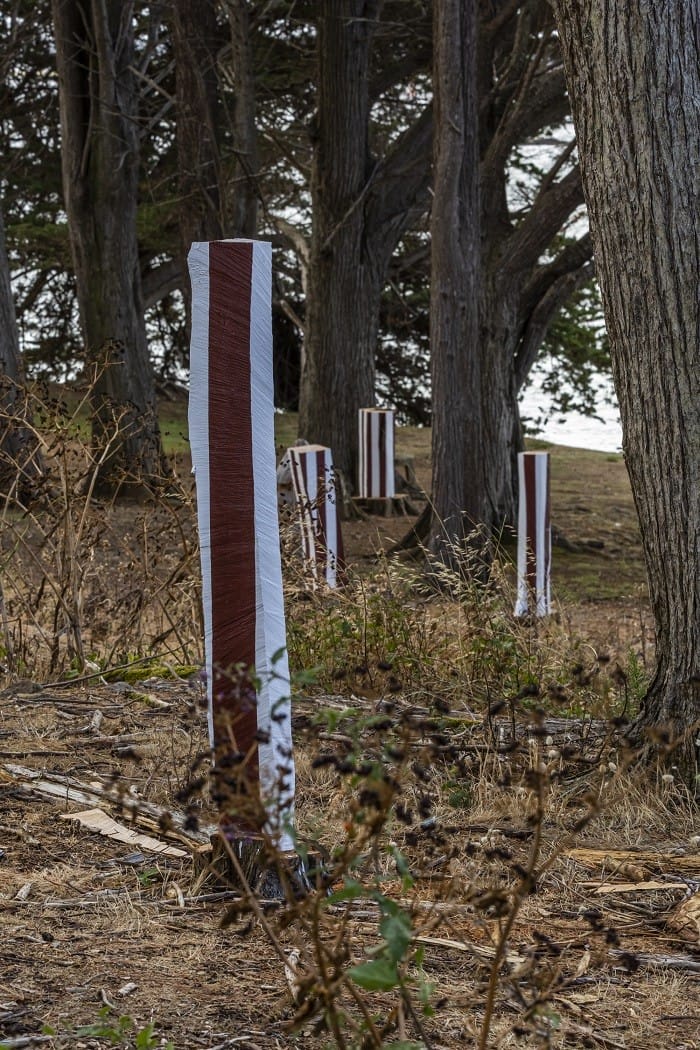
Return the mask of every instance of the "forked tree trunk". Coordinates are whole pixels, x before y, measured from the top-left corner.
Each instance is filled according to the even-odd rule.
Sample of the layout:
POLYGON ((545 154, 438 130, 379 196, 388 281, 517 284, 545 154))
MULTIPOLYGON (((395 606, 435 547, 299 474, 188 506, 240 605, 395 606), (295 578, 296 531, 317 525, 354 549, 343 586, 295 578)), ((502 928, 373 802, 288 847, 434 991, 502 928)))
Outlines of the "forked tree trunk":
POLYGON ((63 182, 83 334, 96 377, 92 403, 95 468, 98 478, 95 491, 103 494, 140 489, 157 481, 162 465, 153 374, 146 341, 136 227, 139 155, 137 131, 138 99, 133 63, 133 3, 120 0, 87 0, 84 5, 67 0, 52 0, 60 103, 63 182))
POLYGON ((482 454, 483 448, 481 373, 479 338, 479 291, 480 257, 478 113, 476 82, 477 13, 475 0, 434 0, 434 193, 431 222, 431 365, 433 412, 432 441, 433 475, 433 519, 427 547, 454 571, 463 572, 465 547, 482 549, 482 539, 467 539, 484 524, 486 507, 482 454))
POLYGON ((685 0, 659 0, 655 3, 618 4, 611 0, 555 0, 580 150, 582 172, 602 292, 623 429, 623 446, 639 517, 656 628, 657 669, 640 714, 639 729, 678 744, 669 761, 680 766, 688 783, 697 786, 698 750, 695 742, 700 718, 700 306, 700 229, 698 159, 700 152, 700 7, 685 0))

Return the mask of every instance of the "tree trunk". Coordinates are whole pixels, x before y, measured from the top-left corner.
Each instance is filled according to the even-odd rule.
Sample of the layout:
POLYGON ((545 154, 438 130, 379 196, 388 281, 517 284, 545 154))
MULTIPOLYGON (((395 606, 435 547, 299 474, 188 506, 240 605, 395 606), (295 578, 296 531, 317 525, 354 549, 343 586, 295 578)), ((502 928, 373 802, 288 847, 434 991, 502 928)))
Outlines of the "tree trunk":
POLYGON ((371 306, 381 292, 382 277, 372 273, 372 260, 366 256, 363 201, 371 172, 368 142, 369 102, 369 63, 372 39, 381 6, 377 0, 338 0, 332 5, 321 5, 318 28, 318 100, 316 136, 311 183, 313 219, 303 370, 300 394, 300 436, 332 448, 336 467, 352 478, 356 457, 358 409, 374 405, 374 357, 379 315, 371 306), (341 344, 350 352, 339 353, 341 344))
POLYGON ((244 237, 254 237, 257 229, 258 201, 260 194, 256 115, 255 73, 250 26, 250 0, 226 0, 230 29, 232 53, 232 76, 235 92, 232 130, 236 162, 232 178, 228 187, 227 208, 229 236, 244 237))
POLYGON ((355 472, 358 437, 358 409, 375 405, 375 358, 381 297, 391 256, 406 227, 425 209, 430 167, 431 112, 429 107, 396 139, 381 158, 372 157, 369 149, 370 87, 368 79, 373 39, 382 4, 377 0, 340 0, 333 4, 319 5, 317 48, 318 64, 318 106, 313 130, 314 154, 311 183, 313 224, 308 270, 305 336, 300 395, 300 434, 306 439, 332 447, 335 465, 351 480, 355 472))
POLYGON ((137 133, 138 99, 133 68, 133 3, 120 0, 91 0, 83 6, 67 0, 52 0, 60 103, 63 182, 84 340, 96 375, 92 401, 96 494, 110 495, 120 491, 140 491, 144 484, 153 485, 161 474, 162 462, 153 375, 146 342, 136 228, 139 155, 137 133))
POLYGON ((698 761, 695 739, 700 718, 700 308, 700 234, 698 164, 700 153, 700 8, 683 0, 661 0, 654 4, 616 4, 609 0, 554 0, 579 143, 582 173, 609 336, 623 428, 623 446, 639 517, 656 628, 657 666, 637 727, 677 746, 669 761, 677 763, 688 783, 697 785, 698 761))
POLYGON ((11 284, 9 263, 6 247, 3 215, 0 210, 0 493, 5 496, 12 496, 26 503, 37 495, 37 483, 44 473, 36 437, 31 427, 24 385, 24 378, 11 284))
MULTIPOLYGON (((216 56, 220 43, 216 20, 215 0, 173 0, 170 11, 170 19, 175 67, 176 105, 176 133, 179 205, 178 210, 180 273, 187 275, 187 255, 193 241, 220 239, 224 234, 220 189, 221 183, 220 159, 217 140, 217 104, 218 91, 216 56)), ((181 281, 188 333, 190 328, 191 306, 191 290, 187 277, 181 281)))
POLYGON ((479 325, 480 226, 476 62, 477 13, 475 0, 434 0, 434 192, 431 222, 431 362, 433 413, 432 440, 433 474, 433 520, 427 547, 452 569, 463 573, 465 547, 483 549, 483 535, 468 539, 485 521, 485 481, 482 459, 483 442, 479 325))
POLYGON ((518 289, 512 281, 510 286, 485 268, 482 276, 480 345, 482 357, 481 390, 483 433, 482 437, 481 460, 485 490, 485 521, 492 530, 500 531, 504 525, 513 526, 517 519, 517 453, 523 448, 518 403, 518 389, 515 378, 515 357, 520 320, 518 313, 518 289))

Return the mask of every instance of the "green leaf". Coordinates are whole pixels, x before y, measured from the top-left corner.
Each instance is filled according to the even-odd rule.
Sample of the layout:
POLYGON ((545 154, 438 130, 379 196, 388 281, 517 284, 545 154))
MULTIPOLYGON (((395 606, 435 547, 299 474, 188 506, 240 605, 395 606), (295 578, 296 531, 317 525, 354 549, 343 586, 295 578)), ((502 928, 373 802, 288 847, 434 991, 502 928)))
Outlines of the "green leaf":
POLYGON ((149 1023, 137 1033, 135 1042, 136 1050, 149 1050, 158 1043, 153 1037, 154 1031, 154 1027, 152 1023, 149 1023))
POLYGON ((380 932, 386 943, 386 950, 390 960, 395 964, 402 959, 411 942, 412 934, 411 918, 404 912, 398 910, 396 913, 385 915, 380 922, 380 932))
POLYGON ((348 880, 342 889, 336 891, 326 898, 325 904, 336 904, 345 901, 355 900, 365 895, 366 891, 362 884, 354 880, 348 880))
POLYGON ((400 983, 397 969, 395 963, 385 958, 380 958, 351 968, 348 972, 348 976, 361 987, 369 991, 388 991, 394 988, 400 983))
POLYGON ((407 861, 403 854, 394 846, 390 846, 390 852, 395 862, 397 871, 402 880, 402 887, 404 891, 411 889, 415 883, 407 861))

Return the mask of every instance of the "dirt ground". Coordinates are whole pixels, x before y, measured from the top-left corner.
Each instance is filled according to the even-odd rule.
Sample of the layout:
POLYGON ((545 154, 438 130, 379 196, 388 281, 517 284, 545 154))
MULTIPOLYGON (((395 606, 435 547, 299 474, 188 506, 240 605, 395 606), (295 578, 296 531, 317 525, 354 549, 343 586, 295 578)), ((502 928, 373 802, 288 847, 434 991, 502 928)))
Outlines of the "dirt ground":
MULTIPOLYGON (((124 844, 84 828, 68 815, 98 807, 132 830, 131 805, 145 799, 172 809, 194 755, 205 747, 197 684, 152 680, 134 689, 121 683, 22 692, 21 684, 2 696, 0 731, 0 935, 0 1032, 6 1046, 95 1047, 111 1044, 80 1029, 102 1021, 113 1030, 122 1015, 133 1035, 152 1022, 154 1042, 117 1042, 124 1046, 227 1047, 261 1048, 332 1045, 330 1039, 288 1030, 295 1008, 281 958, 258 921, 245 930, 219 927, 234 892, 204 881, 193 855, 199 843, 190 835, 174 842, 186 855, 166 857, 138 844, 124 844), (87 792, 85 802, 70 797, 77 784, 87 792), (122 804, 114 802, 114 784, 122 794, 122 804), (57 1034, 42 1036, 46 1024, 57 1034), (47 783, 60 795, 46 795, 47 783)), ((550 988, 543 1014, 547 1034, 524 1045, 689 1049, 700 1046, 700 910, 690 911, 684 927, 672 919, 683 902, 697 905, 700 882, 700 844, 690 811, 632 793, 612 776, 610 810, 577 839, 581 855, 565 850, 540 877, 538 892, 524 902, 509 937, 506 968, 519 976, 499 984, 490 1046, 515 1044, 511 1028, 542 985, 550 988)), ((499 920, 483 917, 472 903, 473 886, 506 856, 526 862, 533 832, 524 818, 522 796, 492 787, 491 797, 476 800, 470 809, 444 812, 449 843, 457 847, 447 872, 419 880, 408 893, 389 873, 383 891, 406 904, 424 951, 422 967, 439 1008, 423 1025, 431 1047, 475 1046, 499 920)), ((377 941, 377 914, 366 901, 363 908, 349 906, 348 939, 357 962, 377 941)), ((323 783, 316 784, 302 745, 298 756, 302 823, 320 806, 334 804, 323 783)), ((555 800, 544 824, 543 858, 557 851, 573 820, 565 792, 555 800)), ((304 944, 303 931, 293 923, 277 935, 285 951, 304 944)), ((197 810, 202 836, 216 815, 205 807, 197 810)), ((565 790, 581 789, 575 776, 565 790)))
MULTIPOLYGON (((281 908, 271 905, 252 921, 222 928, 221 921, 239 891, 206 876, 205 847, 217 816, 205 798, 191 798, 187 786, 193 764, 207 750, 201 681, 191 679, 62 683, 9 682, 0 695, 0 1047, 95 1048, 107 1045, 248 1050, 335 1045, 329 1033, 290 1025, 298 1009, 282 956, 296 949, 311 959, 305 918, 280 925, 281 908), (165 856, 153 841, 122 842, 81 825, 74 814, 99 809, 133 832, 167 841, 176 853, 165 856), (167 838, 156 808, 174 814, 175 828, 167 838), (177 817, 188 805, 196 821, 179 831, 177 817)), ((503 762, 488 751, 483 725, 465 740, 465 749, 491 764, 479 790, 464 804, 443 794, 435 814, 443 838, 431 839, 434 858, 409 888, 387 867, 381 888, 409 913, 422 962, 411 969, 412 980, 428 982, 435 1014, 416 1019, 399 1009, 396 1030, 383 1045, 440 1047, 529 1045, 637 1050, 689 1050, 700 1047, 700 835, 696 812, 668 779, 649 791, 623 772, 613 740, 592 735, 571 750, 576 754, 548 798, 541 827, 536 887, 514 911, 502 958, 494 959, 507 919, 480 904, 474 886, 502 885, 531 857, 534 833, 522 767, 505 777, 503 762), (574 830, 592 792, 606 805, 576 836, 574 830), (489 1038, 479 1043, 493 974, 493 1016, 489 1038)), ((554 488, 563 495, 554 523, 576 549, 554 549, 556 612, 594 647, 647 655, 652 645, 636 527, 620 458, 611 459, 595 500, 579 498, 571 467, 578 453, 566 449, 553 458, 554 488)), ((328 774, 312 765, 319 741, 305 734, 316 701, 304 700, 295 709, 300 828, 311 836, 343 825, 343 797, 328 774)), ((366 898, 329 908, 329 930, 344 923, 351 960, 360 963, 377 943, 378 909, 366 898)), ((355 559, 369 559, 403 533, 406 518, 349 523, 344 542, 355 559)), ((582 729, 559 722, 547 728, 547 746, 561 747, 582 729)), ((395 999, 389 993, 368 995, 376 1025, 389 1016, 395 999)), ((375 885, 378 871, 366 869, 357 876, 375 885)), ((420 479, 426 467, 417 449, 414 466, 420 479)), ((359 697, 343 697, 342 705, 367 704, 359 697)), ((392 832, 402 848, 402 829, 392 832)))

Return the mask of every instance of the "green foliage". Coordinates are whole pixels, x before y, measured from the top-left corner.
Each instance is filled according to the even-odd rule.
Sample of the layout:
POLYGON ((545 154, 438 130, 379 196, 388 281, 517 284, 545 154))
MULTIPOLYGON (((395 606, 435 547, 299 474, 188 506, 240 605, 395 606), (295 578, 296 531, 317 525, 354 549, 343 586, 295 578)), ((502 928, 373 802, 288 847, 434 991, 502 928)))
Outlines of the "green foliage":
MULTIPOLYGON (((75 1039, 90 1038, 105 1040, 111 1045, 125 1048, 125 1050, 176 1050, 172 1041, 164 1042, 154 1023, 149 1021, 144 1027, 139 1027, 138 1023, 128 1015, 115 1015, 115 1010, 106 1005, 98 1011, 98 1020, 90 1024, 76 1027, 66 1034, 72 1043, 75 1039)), ((44 1026, 42 1033, 60 1038, 64 1034, 49 1026, 44 1026)), ((9 1049, 9 1044, 0 1043, 0 1050, 9 1049)))
POLYGON ((440 660, 443 647, 439 623, 432 619, 425 605, 411 600, 400 580, 389 574, 369 582, 358 578, 342 593, 307 603, 290 605, 287 621, 290 662, 294 668, 314 668, 318 685, 327 690, 337 689, 340 683, 360 678, 369 686, 381 685, 391 691, 424 681, 427 671, 440 660), (322 601, 323 611, 319 616, 322 601))

